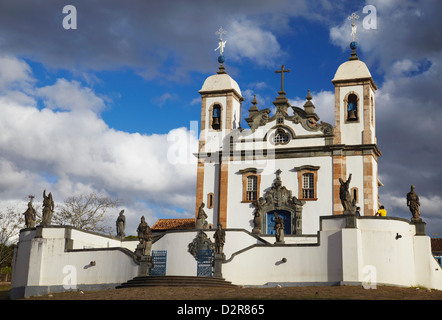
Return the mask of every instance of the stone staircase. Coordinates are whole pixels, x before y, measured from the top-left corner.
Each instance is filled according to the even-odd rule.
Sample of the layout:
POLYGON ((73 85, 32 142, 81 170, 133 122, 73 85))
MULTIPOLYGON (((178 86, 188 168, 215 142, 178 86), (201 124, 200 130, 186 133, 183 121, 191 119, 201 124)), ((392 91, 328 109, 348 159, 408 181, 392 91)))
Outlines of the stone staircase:
POLYGON ((142 287, 158 286, 179 287, 214 287, 233 288, 237 288, 239 287, 226 280, 221 278, 209 277, 183 276, 140 276, 132 279, 116 287, 117 289, 121 288, 142 287))

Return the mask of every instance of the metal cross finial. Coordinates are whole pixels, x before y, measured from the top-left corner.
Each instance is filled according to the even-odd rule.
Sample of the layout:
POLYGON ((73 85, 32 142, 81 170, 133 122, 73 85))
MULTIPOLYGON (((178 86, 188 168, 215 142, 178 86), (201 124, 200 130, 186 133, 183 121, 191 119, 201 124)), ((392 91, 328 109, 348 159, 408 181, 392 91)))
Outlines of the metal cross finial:
POLYGON ((215 51, 219 49, 220 49, 220 56, 224 55, 223 54, 223 50, 225 46, 226 42, 227 41, 223 41, 222 36, 222 35, 227 33, 221 26, 218 31, 214 34, 219 34, 220 38, 219 39, 219 45, 215 50, 215 51))
POLYGON ((275 73, 281 73, 281 92, 285 91, 284 90, 283 88, 284 80, 284 74, 285 72, 289 72, 292 70, 288 69, 284 69, 284 65, 282 65, 281 68, 281 70, 276 70, 275 73))
POLYGON ((359 19, 359 17, 354 11, 348 18, 348 20, 352 20, 352 33, 351 33, 353 37, 353 41, 355 41, 356 33, 356 28, 357 28, 355 23, 355 19, 359 19))

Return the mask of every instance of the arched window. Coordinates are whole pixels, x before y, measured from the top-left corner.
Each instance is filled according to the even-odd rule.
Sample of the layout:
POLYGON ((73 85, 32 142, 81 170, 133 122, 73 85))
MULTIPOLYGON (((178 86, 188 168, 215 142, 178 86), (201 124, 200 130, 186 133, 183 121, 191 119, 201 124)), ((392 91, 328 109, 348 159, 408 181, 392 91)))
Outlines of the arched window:
POLYGON ((347 121, 357 121, 358 119, 358 97, 354 94, 353 93, 348 96, 347 107, 347 121))
POLYGON ((221 106, 219 105, 214 105, 212 112, 212 129, 217 130, 219 130, 221 126, 221 106))

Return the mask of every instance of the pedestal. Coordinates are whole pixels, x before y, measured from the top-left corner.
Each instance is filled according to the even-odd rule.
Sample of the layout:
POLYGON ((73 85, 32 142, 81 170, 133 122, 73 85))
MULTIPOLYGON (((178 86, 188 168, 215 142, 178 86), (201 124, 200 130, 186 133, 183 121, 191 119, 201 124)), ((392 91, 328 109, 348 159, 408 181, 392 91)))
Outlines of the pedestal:
POLYGON ((138 272, 138 276, 149 276, 150 274, 150 270, 152 265, 151 260, 151 256, 141 256, 139 260, 140 262, 140 264, 138 272))
POLYGON ((426 235, 426 223, 421 220, 413 220, 412 218, 411 224, 415 225, 416 229, 416 235, 426 235))
POLYGON ((215 253, 214 258, 214 277, 218 278, 222 278, 222 263, 225 259, 225 255, 222 253, 215 253))

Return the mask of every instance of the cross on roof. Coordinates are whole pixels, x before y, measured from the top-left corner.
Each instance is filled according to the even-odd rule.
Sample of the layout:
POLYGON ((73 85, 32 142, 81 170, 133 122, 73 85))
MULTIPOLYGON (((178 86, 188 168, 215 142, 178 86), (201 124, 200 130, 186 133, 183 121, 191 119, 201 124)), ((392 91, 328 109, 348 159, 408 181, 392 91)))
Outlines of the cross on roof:
POLYGON ((284 84, 284 74, 285 72, 289 72, 292 70, 288 69, 285 69, 285 67, 283 64, 281 67, 281 70, 276 70, 275 73, 281 73, 281 92, 284 92, 283 86, 284 84))
POLYGON ((353 37, 353 41, 355 41, 356 32, 356 28, 357 28, 355 23, 355 19, 359 19, 359 17, 354 11, 348 18, 348 20, 352 20, 352 33, 351 33, 353 37))
POLYGON ((222 35, 227 33, 221 26, 219 29, 215 34, 219 34, 219 45, 215 50, 215 51, 219 49, 220 49, 220 54, 222 57, 223 53, 223 50, 225 46, 226 42, 227 41, 223 41, 222 36, 222 35))

